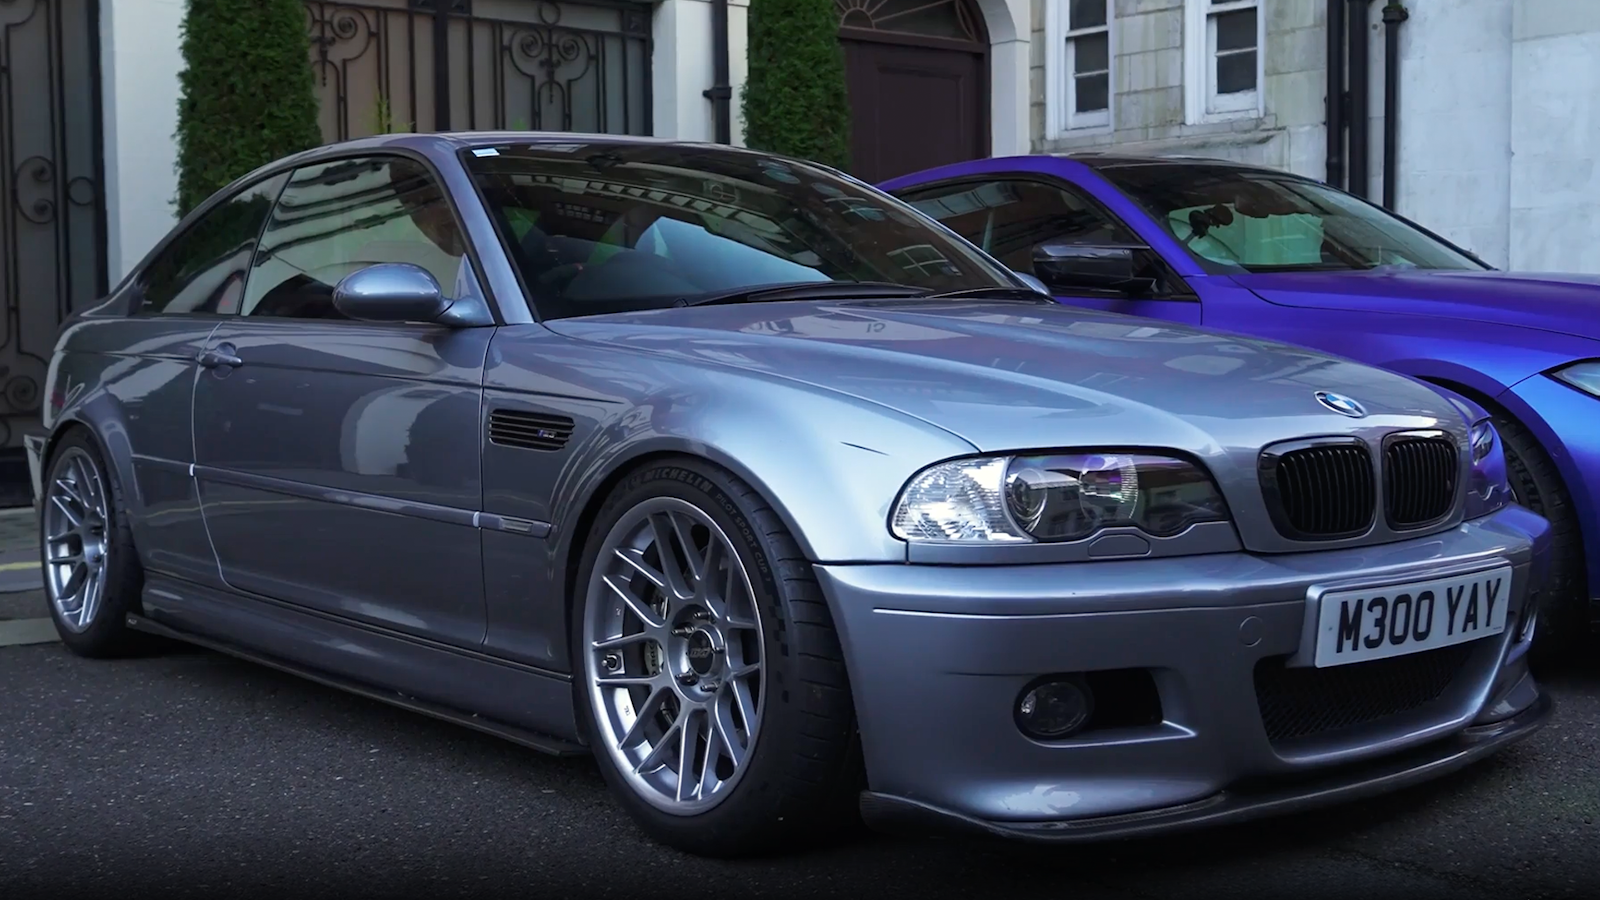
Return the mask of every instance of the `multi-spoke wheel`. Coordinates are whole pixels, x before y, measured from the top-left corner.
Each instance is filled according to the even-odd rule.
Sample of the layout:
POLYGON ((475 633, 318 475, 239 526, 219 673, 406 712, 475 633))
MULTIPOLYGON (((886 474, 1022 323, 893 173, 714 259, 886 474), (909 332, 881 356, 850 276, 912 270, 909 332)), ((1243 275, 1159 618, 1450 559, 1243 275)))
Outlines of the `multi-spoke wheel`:
POLYGON ((106 487, 96 464, 82 447, 67 447, 58 457, 49 483, 45 487, 41 522, 44 578, 47 593, 60 623, 72 632, 82 632, 92 625, 100 606, 105 587, 106 531, 109 517, 106 487))
POLYGON ((591 585, 600 596, 590 598, 584 621, 590 647, 585 662, 599 739, 642 798, 664 811, 681 816, 698 812, 724 799, 744 773, 759 731, 763 698, 762 634, 749 577, 720 526, 688 501, 658 496, 629 509, 604 540, 591 585))
POLYGON ((65 645, 84 656, 113 656, 137 646, 139 637, 126 629, 125 614, 136 610, 142 581, 125 522, 121 491, 87 432, 77 429, 61 438, 49 460, 42 486, 40 517, 40 550, 44 584, 52 618, 65 645))
POLYGON ((849 802, 856 783, 853 717, 838 641, 810 568, 777 517, 753 490, 719 468, 688 462, 647 468, 626 479, 603 506, 587 543, 574 619, 574 663, 581 716, 606 778, 639 822, 658 839, 703 854, 734 855, 765 850, 807 828, 814 833, 849 802))

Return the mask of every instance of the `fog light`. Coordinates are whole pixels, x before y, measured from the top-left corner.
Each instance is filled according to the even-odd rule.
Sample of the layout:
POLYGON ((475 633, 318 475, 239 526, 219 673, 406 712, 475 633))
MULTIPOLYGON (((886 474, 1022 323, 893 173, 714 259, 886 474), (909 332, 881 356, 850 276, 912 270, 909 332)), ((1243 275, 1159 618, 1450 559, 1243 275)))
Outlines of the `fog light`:
POLYGON ((1091 693, 1079 680, 1054 677, 1034 683, 1023 691, 1016 705, 1015 716, 1019 728, 1030 737, 1043 740, 1052 740, 1067 737, 1082 728, 1092 712, 1093 704, 1091 693))

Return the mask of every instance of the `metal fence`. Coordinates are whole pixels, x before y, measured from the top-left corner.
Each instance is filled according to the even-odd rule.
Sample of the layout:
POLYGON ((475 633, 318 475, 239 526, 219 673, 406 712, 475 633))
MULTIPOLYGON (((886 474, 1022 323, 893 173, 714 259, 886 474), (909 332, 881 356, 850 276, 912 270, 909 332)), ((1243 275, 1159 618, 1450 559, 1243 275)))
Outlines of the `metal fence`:
POLYGON ((333 141, 386 132, 494 129, 527 129, 630 134, 650 134, 651 9, 648 4, 595 0, 579 3, 548 0, 365 0, 360 3, 306 0, 308 26, 321 106, 321 123, 325 140, 333 141))
POLYGON ((0 449, 20 448, 23 432, 37 429, 45 372, 59 325, 68 314, 89 304, 106 289, 103 257, 105 241, 101 142, 97 4, 91 0, 6 0, 0 3, 0 297, 4 302, 4 316, 0 320, 0 449))

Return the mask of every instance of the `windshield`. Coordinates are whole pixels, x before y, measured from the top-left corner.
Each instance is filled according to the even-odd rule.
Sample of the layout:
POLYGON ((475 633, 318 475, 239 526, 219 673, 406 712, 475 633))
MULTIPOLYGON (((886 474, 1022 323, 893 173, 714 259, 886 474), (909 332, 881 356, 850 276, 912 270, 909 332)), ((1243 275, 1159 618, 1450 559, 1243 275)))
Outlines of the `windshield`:
POLYGON ((1103 167, 1098 173, 1142 206, 1162 226, 1190 250, 1207 269, 1216 273, 1327 270, 1367 270, 1386 267, 1447 270, 1482 270, 1486 267, 1449 245, 1381 209, 1344 192, 1322 184, 1272 172, 1185 163, 1154 163, 1103 167))
POLYGON ((818 166, 727 148, 643 143, 512 144, 471 150, 462 155, 543 319, 669 307, 759 286, 835 282, 876 282, 910 286, 930 293, 987 288, 1015 289, 1020 283, 997 263, 898 200, 818 166))

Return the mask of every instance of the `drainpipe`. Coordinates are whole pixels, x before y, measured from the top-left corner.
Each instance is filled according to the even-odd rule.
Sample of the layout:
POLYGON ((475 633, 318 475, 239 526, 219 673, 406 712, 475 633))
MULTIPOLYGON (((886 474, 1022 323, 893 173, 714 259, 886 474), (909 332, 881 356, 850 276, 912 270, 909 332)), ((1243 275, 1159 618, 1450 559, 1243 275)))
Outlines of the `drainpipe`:
POLYGON ((1345 84, 1345 28, 1344 13, 1346 0, 1326 0, 1327 34, 1326 73, 1327 86, 1325 103, 1326 141, 1326 182, 1333 187, 1342 187, 1344 182, 1345 84))
POLYGON ((703 92, 704 96, 712 101, 714 112, 714 141, 720 144, 731 144, 731 103, 732 93, 730 80, 729 17, 728 0, 712 0, 712 15, 713 86, 703 92))
POLYGON ((1369 163, 1370 159, 1369 118, 1370 57, 1368 28, 1370 0, 1349 0, 1347 31, 1348 46, 1349 106, 1348 192, 1365 199, 1370 193, 1369 163))
POLYGON ((1395 207, 1397 176, 1397 147, 1399 116, 1399 26, 1409 18, 1408 10, 1397 0, 1389 0, 1382 13, 1382 20, 1385 26, 1385 50, 1382 199, 1384 207, 1392 211, 1395 207))

